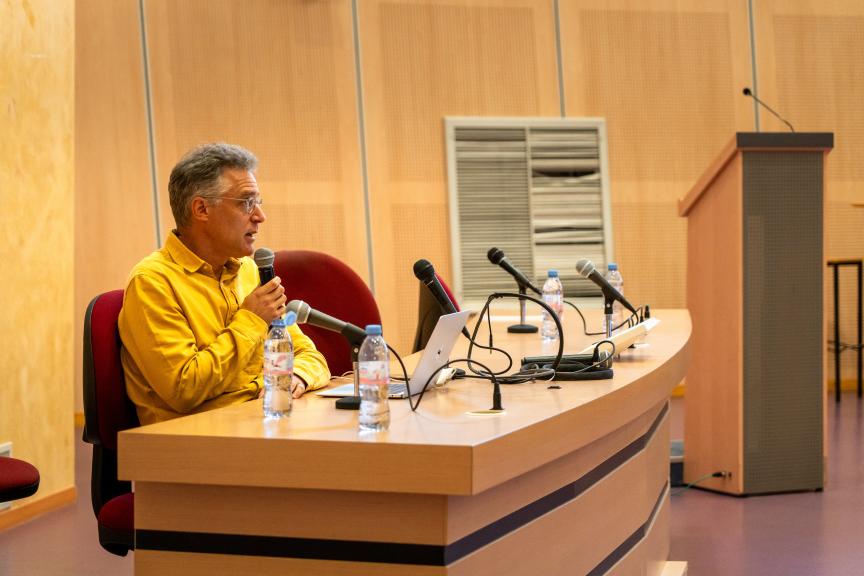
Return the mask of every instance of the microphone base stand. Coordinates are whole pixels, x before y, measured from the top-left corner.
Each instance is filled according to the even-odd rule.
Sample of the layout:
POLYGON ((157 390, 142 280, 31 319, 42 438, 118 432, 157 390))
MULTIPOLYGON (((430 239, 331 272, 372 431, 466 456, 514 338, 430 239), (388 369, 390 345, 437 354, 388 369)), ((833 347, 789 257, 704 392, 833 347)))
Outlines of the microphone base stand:
POLYGON ((613 327, 613 309, 614 299, 608 296, 604 295, 604 316, 605 332, 606 338, 610 338, 612 334, 613 327))
POLYGON ((352 342, 352 361, 353 369, 354 391, 354 395, 337 399, 335 405, 337 409, 350 410, 359 410, 360 406, 359 379, 359 366, 358 359, 359 355, 360 343, 352 342))
MULTIPOLYGON (((520 323, 518 324, 512 325, 507 328, 508 333, 518 333, 525 334, 538 332, 538 327, 526 323, 526 300, 521 297, 519 301, 520 307, 520 323)), ((519 294, 523 296, 527 294, 527 288, 523 283, 519 282, 518 287, 519 294)))

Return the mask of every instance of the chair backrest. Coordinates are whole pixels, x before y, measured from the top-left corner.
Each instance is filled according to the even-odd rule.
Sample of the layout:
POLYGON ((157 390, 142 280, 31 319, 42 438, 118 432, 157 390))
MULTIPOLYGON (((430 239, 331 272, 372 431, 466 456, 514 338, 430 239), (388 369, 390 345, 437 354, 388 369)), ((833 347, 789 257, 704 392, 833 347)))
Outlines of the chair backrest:
MULTIPOLYGON (((437 323, 438 319, 443 313, 438 302, 432 295, 429 289, 421 282, 419 286, 418 321, 414 341, 412 348, 412 352, 417 352, 424 349, 437 323)), ((443 280, 436 272, 436 277, 457 311, 459 311, 460 307, 448 285, 443 280)))
POLYGON ((91 474, 91 495, 96 515, 105 502, 118 495, 131 492, 130 482, 120 482, 117 478, 117 464, 116 457, 118 432, 139 425, 136 409, 126 394, 124 375, 120 357, 121 344, 117 323, 123 300, 123 290, 114 290, 95 297, 90 303, 85 314, 83 342, 83 385, 85 416, 84 441, 93 444, 93 466, 91 474))
MULTIPOLYGON (((345 264, 336 258, 320 252, 301 250, 280 250, 275 253, 274 268, 277 275, 281 278, 288 300, 302 300, 314 309, 363 328, 368 324, 377 324, 381 322, 379 311, 373 295, 361 277, 345 264)), ((348 342, 339 334, 307 324, 301 327, 304 333, 309 336, 326 359, 332 375, 339 375, 352 369, 351 348, 348 342)))

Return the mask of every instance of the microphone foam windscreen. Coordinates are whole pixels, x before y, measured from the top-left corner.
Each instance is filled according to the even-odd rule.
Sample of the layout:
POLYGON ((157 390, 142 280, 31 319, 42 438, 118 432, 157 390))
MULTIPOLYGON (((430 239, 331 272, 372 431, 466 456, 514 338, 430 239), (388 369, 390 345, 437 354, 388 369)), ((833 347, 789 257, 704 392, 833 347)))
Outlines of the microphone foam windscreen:
POLYGON ((274 261, 275 256, 273 251, 265 247, 261 247, 256 250, 253 257, 256 264, 259 268, 262 268, 272 266, 274 261))
POLYGON ((594 272, 595 268, 594 263, 587 259, 580 259, 576 265, 576 269, 579 274, 585 278, 589 277, 592 272, 594 272))

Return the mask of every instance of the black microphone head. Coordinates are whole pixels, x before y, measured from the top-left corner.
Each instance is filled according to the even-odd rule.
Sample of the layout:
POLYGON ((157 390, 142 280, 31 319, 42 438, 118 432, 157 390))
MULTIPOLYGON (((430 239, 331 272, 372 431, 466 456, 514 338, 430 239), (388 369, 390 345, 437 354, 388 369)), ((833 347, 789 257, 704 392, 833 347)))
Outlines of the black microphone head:
POLYGON ((580 259, 576 265, 576 269, 579 274, 587 279, 591 273, 595 271, 595 266, 590 260, 586 259, 580 259))
POLYGON ((259 268, 262 268, 272 266, 274 261, 275 256, 273 251, 265 247, 261 247, 256 250, 253 257, 256 264, 259 268))
POLYGON ((745 87, 742 92, 743 92, 743 94, 747 96, 751 96, 752 94, 752 92, 750 88, 749 87, 745 87))
POLYGON ((435 273, 433 265, 427 259, 421 259, 416 261, 413 267, 414 275, 421 281, 425 282, 434 277, 435 273))
POLYGON ((504 252, 496 247, 491 247, 487 253, 487 256, 491 263, 498 265, 505 257, 504 252))

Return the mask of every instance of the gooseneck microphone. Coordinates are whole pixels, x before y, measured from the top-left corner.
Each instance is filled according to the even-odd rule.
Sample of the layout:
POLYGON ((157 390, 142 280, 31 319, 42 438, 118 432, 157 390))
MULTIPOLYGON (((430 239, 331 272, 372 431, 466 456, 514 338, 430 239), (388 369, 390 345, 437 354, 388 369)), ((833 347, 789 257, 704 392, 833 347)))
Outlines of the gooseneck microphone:
MULTIPOLYGON (((443 313, 448 314, 457 312, 455 306, 447 294, 436 275, 433 265, 429 261, 424 259, 417 260, 413 267, 414 276, 424 284, 438 303, 443 313)), ((462 333, 470 339, 470 335, 467 329, 463 327, 462 333)))
POLYGON ((261 247, 256 250, 253 257, 259 271, 260 284, 264 285, 275 277, 275 271, 273 265, 275 257, 274 252, 267 248, 261 247))
POLYGON ((365 338, 366 334, 364 330, 357 326, 343 321, 311 308, 306 302, 299 300, 292 300, 287 305, 287 310, 295 312, 297 316, 297 322, 302 324, 307 323, 323 329, 339 333, 344 337, 353 345, 359 346, 365 338))
POLYGON ((753 93, 749 87, 745 87, 742 91, 744 95, 752 98, 760 105, 766 109, 777 118, 787 125, 793 134, 795 131, 794 127, 769 106, 760 99, 753 93))
POLYGON ((580 259, 576 265, 576 269, 579 274, 595 283, 601 290, 605 297, 619 302, 634 314, 638 316, 638 312, 624 297, 619 291, 609 284, 609 283, 595 268, 594 264, 589 259, 580 259))
POLYGON ((491 263, 499 266, 516 279, 517 283, 530 289, 537 294, 542 296, 542 291, 535 286, 528 277, 512 264, 506 256, 503 251, 495 247, 491 247, 487 253, 487 256, 491 263))

